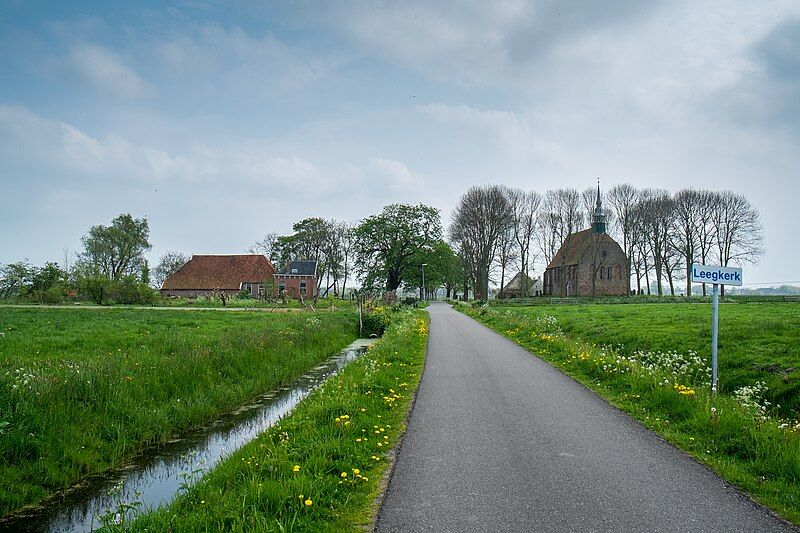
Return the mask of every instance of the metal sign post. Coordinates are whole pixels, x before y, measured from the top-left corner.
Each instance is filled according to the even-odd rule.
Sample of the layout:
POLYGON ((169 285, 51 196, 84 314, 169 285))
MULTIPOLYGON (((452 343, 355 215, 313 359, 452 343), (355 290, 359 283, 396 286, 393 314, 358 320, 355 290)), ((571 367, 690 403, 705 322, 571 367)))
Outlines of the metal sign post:
POLYGON ((712 362, 712 392, 716 393, 718 389, 718 319, 719 285, 724 284, 738 286, 742 286, 742 272, 741 268, 724 267, 693 264, 692 269, 691 282, 707 283, 711 282, 713 285, 712 296, 712 352, 711 356, 712 362))
POLYGON ((713 284, 712 297, 712 383, 712 392, 717 393, 718 377, 718 304, 719 284, 713 284))

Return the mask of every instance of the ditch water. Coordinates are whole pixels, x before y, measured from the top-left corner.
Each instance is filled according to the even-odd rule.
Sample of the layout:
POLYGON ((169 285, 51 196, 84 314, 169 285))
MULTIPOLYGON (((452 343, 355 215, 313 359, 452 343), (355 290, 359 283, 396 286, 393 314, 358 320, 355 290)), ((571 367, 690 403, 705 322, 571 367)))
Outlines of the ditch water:
POLYGON ((120 504, 138 503, 140 510, 157 508, 168 503, 187 486, 198 480, 202 474, 255 438, 288 414, 296 405, 329 378, 364 353, 374 339, 360 339, 338 354, 328 359, 290 384, 264 395, 203 429, 188 433, 160 447, 153 454, 144 456, 121 468, 69 491, 63 498, 49 502, 41 508, 0 521, 0 531, 37 531, 81 532, 99 529, 102 525, 101 517, 115 517, 120 504))

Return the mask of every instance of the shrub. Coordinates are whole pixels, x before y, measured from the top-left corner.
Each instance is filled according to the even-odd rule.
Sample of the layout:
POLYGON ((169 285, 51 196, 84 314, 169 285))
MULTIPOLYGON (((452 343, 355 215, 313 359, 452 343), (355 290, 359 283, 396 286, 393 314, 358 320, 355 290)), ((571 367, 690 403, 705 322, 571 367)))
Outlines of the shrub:
POLYGON ((385 330, 391 322, 391 318, 389 312, 389 308, 385 307, 377 307, 366 310, 363 319, 364 330, 363 335, 368 337, 373 336, 382 336, 385 330))
POLYGON ((68 295, 68 291, 66 287, 62 285, 56 285, 45 290, 42 295, 42 302, 49 304, 56 304, 63 303, 66 299, 68 295))

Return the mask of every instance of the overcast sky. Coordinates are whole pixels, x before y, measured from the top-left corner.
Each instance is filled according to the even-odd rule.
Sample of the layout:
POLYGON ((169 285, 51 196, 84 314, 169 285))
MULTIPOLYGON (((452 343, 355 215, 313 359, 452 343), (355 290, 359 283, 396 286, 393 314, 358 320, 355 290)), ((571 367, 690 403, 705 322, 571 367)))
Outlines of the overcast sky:
POLYGON ((758 266, 746 268, 745 282, 800 281, 800 1, 626 1, 358 2, 249 2, 236 5, 202 1, 166 2, 44 2, 0 0, 0 262, 62 260, 65 245, 76 252, 87 229, 126 211, 150 221, 153 262, 168 249, 190 253, 240 253, 267 232, 289 233, 292 222, 312 215, 357 221, 391 202, 425 203, 441 209, 446 225, 457 199, 470 185, 496 183, 536 190, 567 186, 585 189, 599 177, 604 188, 624 182, 643 187, 730 189, 745 194, 761 212, 768 250, 758 266))

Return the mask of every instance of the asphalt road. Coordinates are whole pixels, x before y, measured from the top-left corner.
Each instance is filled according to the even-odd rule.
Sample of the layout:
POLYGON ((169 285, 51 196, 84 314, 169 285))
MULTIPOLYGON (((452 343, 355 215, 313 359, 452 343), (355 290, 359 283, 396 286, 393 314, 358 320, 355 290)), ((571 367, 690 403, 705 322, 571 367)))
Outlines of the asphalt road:
POLYGON ((431 318, 428 358, 415 405, 379 517, 378 532, 412 531, 459 532, 517 531, 796 531, 703 467, 575 381, 518 346, 442 303, 429 306, 431 318))

